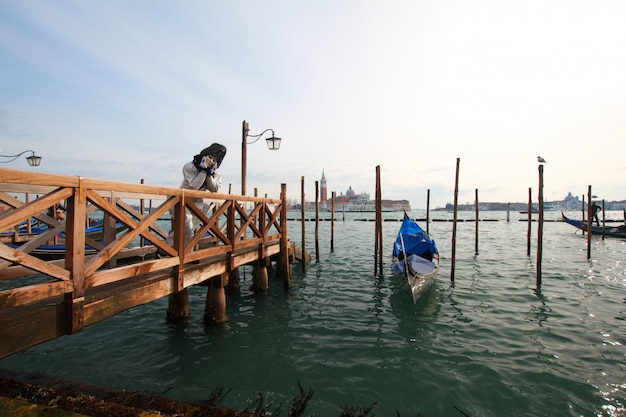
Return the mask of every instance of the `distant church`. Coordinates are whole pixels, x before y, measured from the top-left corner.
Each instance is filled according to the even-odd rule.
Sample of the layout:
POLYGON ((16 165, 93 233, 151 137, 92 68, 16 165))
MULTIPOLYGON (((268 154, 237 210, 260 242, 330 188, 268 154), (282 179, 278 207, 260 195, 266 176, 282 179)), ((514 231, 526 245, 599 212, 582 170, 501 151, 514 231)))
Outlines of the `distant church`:
MULTIPOLYGON (((370 199, 369 194, 365 193, 356 194, 350 185, 345 194, 341 193, 339 196, 335 196, 335 210, 340 211, 355 211, 360 212, 375 211, 375 201, 370 199)), ((408 200, 381 200, 383 211, 411 211, 410 204, 408 200)), ((322 208, 330 210, 332 202, 328 195, 327 183, 324 170, 323 169, 320 184, 320 201, 322 208)))

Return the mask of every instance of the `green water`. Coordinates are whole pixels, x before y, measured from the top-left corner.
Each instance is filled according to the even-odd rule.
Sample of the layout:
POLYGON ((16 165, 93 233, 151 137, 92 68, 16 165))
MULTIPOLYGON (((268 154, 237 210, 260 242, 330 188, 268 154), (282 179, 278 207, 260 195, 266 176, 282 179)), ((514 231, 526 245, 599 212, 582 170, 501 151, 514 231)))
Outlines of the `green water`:
MULTIPOLYGON (((352 213, 335 223, 334 252, 330 251, 330 222, 320 222, 320 262, 311 262, 303 275, 298 264, 293 265, 292 290, 284 292, 281 281, 271 279, 268 295, 250 293, 251 273, 247 270, 241 294, 227 296, 228 325, 206 328, 202 322, 206 286, 190 289, 191 319, 186 325, 165 322, 166 299, 129 311, 81 331, 0 360, 0 367, 23 371, 35 371, 105 386, 152 392, 183 400, 204 400, 215 387, 233 388, 221 405, 242 409, 261 392, 265 401, 286 403, 299 392, 298 384, 315 392, 304 415, 339 416, 343 407, 365 407, 377 401, 372 413, 378 416, 502 416, 625 416, 626 398, 626 243, 622 240, 593 238, 592 260, 586 260, 586 237, 574 233, 574 227, 555 221, 557 214, 549 213, 544 228, 541 290, 536 289, 537 224, 533 224, 531 257, 526 256, 527 223, 518 220, 526 215, 512 214, 509 223, 503 212, 485 212, 479 225, 479 252, 475 254, 475 223, 462 221, 457 227, 455 284, 450 284, 452 222, 433 222, 429 224, 442 256, 442 267, 436 283, 429 293, 414 305, 409 294, 388 270, 390 248, 400 223, 386 220, 383 224, 385 263, 383 275, 374 276, 374 222, 354 220, 374 217, 372 213, 352 213)), ((306 222, 307 250, 314 250, 314 222, 306 222)), ((289 239, 300 244, 300 221, 291 221, 289 239)), ((449 219, 451 214, 435 212, 430 218, 449 219)), ((386 219, 401 219, 401 213, 383 214, 386 219)), ((460 218, 473 219, 474 213, 461 213, 460 218)), ((412 217, 424 217, 424 212, 413 212, 412 217)))

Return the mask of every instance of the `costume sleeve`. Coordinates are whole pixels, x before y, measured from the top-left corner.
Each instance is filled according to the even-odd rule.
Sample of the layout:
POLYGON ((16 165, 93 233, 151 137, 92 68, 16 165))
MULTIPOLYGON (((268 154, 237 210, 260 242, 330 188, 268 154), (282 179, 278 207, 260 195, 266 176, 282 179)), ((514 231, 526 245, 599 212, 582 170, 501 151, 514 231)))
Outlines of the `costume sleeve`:
POLYGON ((212 192, 218 192, 218 191, 221 186, 222 182, 220 173, 216 170, 213 176, 207 176, 206 179, 206 189, 212 192))
POLYGON ((207 178, 207 173, 201 170, 198 170, 193 163, 187 163, 183 168, 183 174, 184 180, 181 188, 189 189, 198 190, 202 187, 207 178))

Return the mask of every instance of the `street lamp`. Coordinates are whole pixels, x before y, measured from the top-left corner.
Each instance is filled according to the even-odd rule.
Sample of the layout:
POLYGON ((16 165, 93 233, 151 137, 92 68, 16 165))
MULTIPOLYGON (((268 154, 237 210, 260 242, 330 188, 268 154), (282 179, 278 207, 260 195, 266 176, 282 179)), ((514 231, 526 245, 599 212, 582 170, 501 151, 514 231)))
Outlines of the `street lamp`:
POLYGON ((251 135, 247 132, 249 132, 248 123, 244 120, 242 123, 242 178, 241 183, 242 189, 241 194, 244 195, 246 194, 246 174, 247 152, 247 144, 252 144, 256 142, 267 132, 271 132, 271 137, 266 137, 266 142, 269 150, 277 150, 280 148, 281 138, 275 137, 274 129, 266 129, 261 133, 257 135, 251 135), (256 139, 250 142, 247 141, 248 137, 252 137, 256 139))
POLYGON ((31 155, 27 157, 26 158, 30 166, 39 166, 41 162, 42 157, 35 155, 34 151, 30 150, 26 150, 16 155, 0 155, 0 157, 5 158, 11 158, 7 160, 0 160, 0 163, 9 163, 13 161, 19 157, 20 156, 30 151, 31 155))

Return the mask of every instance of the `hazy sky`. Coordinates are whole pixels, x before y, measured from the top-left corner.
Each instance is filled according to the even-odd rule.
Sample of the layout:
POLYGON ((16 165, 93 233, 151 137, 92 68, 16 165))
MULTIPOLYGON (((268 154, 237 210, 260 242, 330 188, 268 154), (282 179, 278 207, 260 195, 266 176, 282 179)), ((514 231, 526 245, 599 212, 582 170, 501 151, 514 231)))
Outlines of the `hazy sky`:
POLYGON ((538 183, 537 155, 545 156, 544 193, 546 200, 562 199, 568 192, 582 196, 592 184, 594 194, 611 201, 626 199, 626 1, 584 0, 404 0, 215 1, 170 0, 0 0, 0 146, 5 156, 31 148, 44 158, 40 167, 32 168, 22 158, 2 167, 130 182, 180 186, 182 165, 210 143, 220 142, 229 149, 221 169, 224 192, 241 190, 241 123, 247 119, 252 135, 271 127, 283 141, 280 151, 270 153, 263 140, 248 146, 247 189, 278 198, 281 183, 287 183, 289 198, 300 199, 300 177, 305 176, 307 201, 315 198, 314 184, 325 170, 329 191, 344 192, 349 188, 375 196, 375 167, 380 164, 383 199, 409 199, 414 208, 425 208, 427 190, 431 189, 431 208, 453 202, 456 161, 460 157, 459 203, 473 203, 476 188, 481 201, 527 202, 530 187, 536 199, 538 183))

